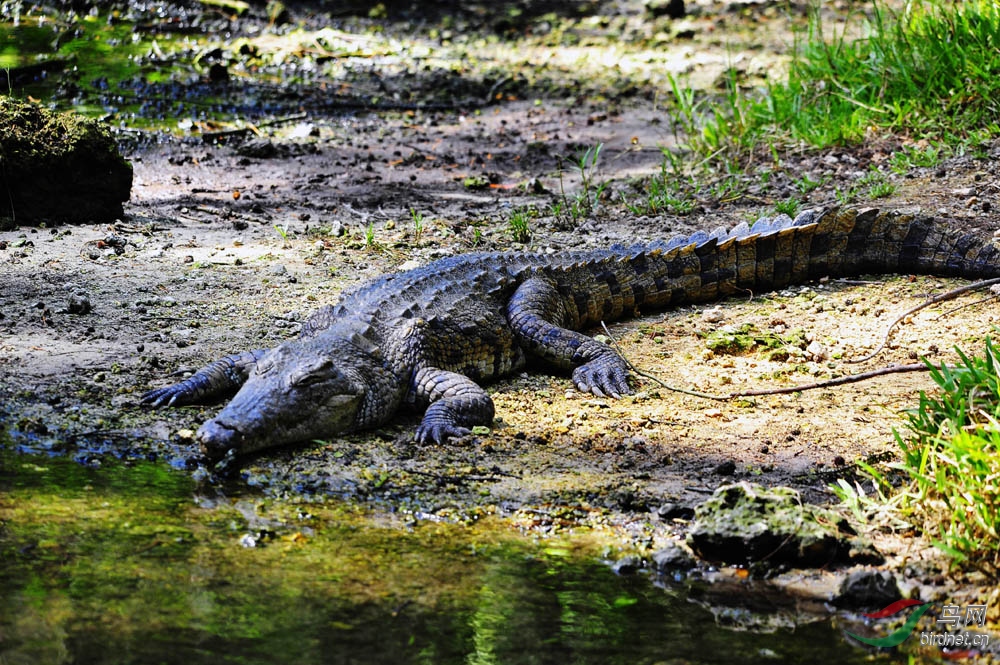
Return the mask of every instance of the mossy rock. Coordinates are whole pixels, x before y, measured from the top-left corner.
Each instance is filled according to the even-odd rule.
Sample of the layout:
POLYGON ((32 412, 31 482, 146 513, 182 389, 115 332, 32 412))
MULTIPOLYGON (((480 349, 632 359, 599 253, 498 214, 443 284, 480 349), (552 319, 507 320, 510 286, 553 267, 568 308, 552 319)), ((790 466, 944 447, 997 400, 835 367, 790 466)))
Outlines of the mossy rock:
POLYGON ((844 518, 831 510, 803 502, 798 491, 786 487, 768 488, 744 482, 718 488, 711 497, 696 508, 693 522, 686 541, 698 556, 706 560, 737 564, 752 564, 774 567, 790 565, 796 567, 824 566, 837 563, 878 563, 882 558, 871 546, 860 539, 844 518))
POLYGON ((41 107, 5 97, 0 97, 0 229, 21 225, 36 225, 44 222, 61 223, 109 222, 123 215, 122 203, 129 198, 132 182, 132 166, 120 154, 111 133, 98 122, 67 113, 55 113, 41 107))

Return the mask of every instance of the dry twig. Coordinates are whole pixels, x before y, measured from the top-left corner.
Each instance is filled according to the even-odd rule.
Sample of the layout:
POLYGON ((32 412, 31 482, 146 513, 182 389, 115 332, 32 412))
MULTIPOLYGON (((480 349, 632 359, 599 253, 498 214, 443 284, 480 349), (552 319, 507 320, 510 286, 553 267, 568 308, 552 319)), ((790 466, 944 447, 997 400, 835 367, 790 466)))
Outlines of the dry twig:
POLYGON ((633 372, 640 376, 650 379, 665 389, 696 397, 718 401, 727 401, 740 398, 794 393, 808 390, 832 387, 858 382, 886 375, 922 371, 928 371, 928 366, 924 363, 916 363, 904 365, 893 365, 865 372, 812 383, 776 388, 735 392, 727 394, 711 394, 670 385, 659 378, 638 368, 625 356, 617 342, 607 329, 606 325, 602 322, 602 327, 614 347, 625 361, 633 372))
POLYGON ((1000 277, 975 282, 964 286, 953 289, 928 299, 921 303, 909 309, 895 318, 887 327, 880 342, 874 351, 863 357, 845 360, 846 363, 856 364, 870 360, 876 356, 884 349, 895 326, 906 318, 931 305, 953 299, 965 293, 1000 284, 1000 277))

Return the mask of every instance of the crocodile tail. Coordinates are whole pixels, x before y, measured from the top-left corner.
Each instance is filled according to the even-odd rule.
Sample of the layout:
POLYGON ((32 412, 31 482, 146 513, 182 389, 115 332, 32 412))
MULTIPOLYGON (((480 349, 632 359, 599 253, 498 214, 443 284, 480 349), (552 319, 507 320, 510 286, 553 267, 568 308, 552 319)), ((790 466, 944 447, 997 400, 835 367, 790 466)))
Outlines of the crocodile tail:
POLYGON ((1000 249, 990 236, 953 229, 943 222, 932 217, 871 209, 834 209, 819 215, 814 228, 800 227, 797 233, 811 234, 808 250, 809 277, 834 276, 848 276, 869 273, 907 272, 976 278, 1000 276, 1000 249))
POLYGON ((955 230, 935 218, 874 209, 835 208, 824 212, 806 211, 794 219, 785 215, 762 219, 750 226, 744 223, 727 232, 723 229, 649 244, 629 257, 634 269, 643 276, 637 304, 656 307, 706 301, 726 296, 773 290, 819 278, 852 276, 861 274, 901 272, 982 278, 1000 276, 1000 249, 989 236, 955 230))

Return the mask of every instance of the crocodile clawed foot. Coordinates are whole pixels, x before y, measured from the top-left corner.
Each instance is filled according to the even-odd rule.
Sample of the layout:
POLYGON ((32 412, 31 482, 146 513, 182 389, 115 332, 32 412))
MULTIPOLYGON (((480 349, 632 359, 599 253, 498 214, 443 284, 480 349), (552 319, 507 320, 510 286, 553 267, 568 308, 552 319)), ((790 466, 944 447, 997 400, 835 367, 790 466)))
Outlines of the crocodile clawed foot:
POLYGON ((616 399, 633 392, 628 383, 628 371, 625 363, 618 358, 606 357, 583 365, 574 370, 572 378, 578 390, 587 393, 591 393, 598 397, 611 397, 616 399))
POLYGON ((471 429, 457 426, 448 423, 440 422, 427 423, 425 419, 418 428, 415 435, 416 442, 421 445, 439 444, 444 444, 449 439, 457 439, 472 434, 471 429))
POLYGON ((155 407, 170 406, 183 402, 185 395, 185 391, 181 390, 179 385, 175 384, 148 391, 143 394, 140 398, 140 403, 155 407))

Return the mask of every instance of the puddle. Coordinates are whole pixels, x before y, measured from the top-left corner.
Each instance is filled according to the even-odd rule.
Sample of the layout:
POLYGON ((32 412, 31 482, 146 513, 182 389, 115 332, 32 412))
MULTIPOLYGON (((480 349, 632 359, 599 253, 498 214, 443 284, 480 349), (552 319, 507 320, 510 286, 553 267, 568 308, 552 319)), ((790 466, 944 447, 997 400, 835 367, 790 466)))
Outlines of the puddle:
POLYGON ((709 609, 691 600, 689 586, 657 585, 645 576, 617 576, 582 542, 522 538, 490 518, 469 525, 423 522, 328 501, 274 501, 250 494, 226 497, 159 463, 110 461, 95 469, 61 457, 19 454, 5 446, 0 451, 0 658, 3 663, 392 663, 688 663, 815 662, 870 662, 868 653, 849 644, 829 621, 750 622, 773 627, 763 633, 727 628, 742 611, 709 609))

